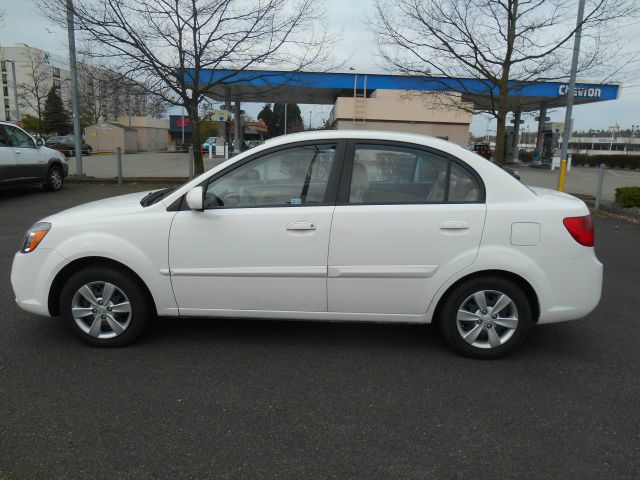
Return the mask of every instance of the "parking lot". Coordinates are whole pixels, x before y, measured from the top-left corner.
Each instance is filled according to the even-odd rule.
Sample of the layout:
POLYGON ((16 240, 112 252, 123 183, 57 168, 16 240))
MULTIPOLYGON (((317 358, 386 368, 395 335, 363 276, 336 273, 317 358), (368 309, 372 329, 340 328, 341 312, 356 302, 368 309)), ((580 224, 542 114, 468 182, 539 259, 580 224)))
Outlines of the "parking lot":
POLYGON ((308 323, 237 320, 158 319, 143 341, 123 349, 94 349, 81 344, 61 320, 41 318, 22 311, 15 305, 9 279, 12 258, 27 227, 46 215, 90 200, 152 188, 147 185, 124 186, 68 184, 60 193, 49 193, 33 188, 0 191, 0 377, 0 479, 55 478, 426 478, 471 479, 521 478, 634 479, 640 478, 640 338, 638 324, 640 226, 605 217, 596 217, 596 251, 606 268, 602 301, 594 313, 582 321, 536 327, 525 345, 509 358, 482 362, 458 356, 449 349, 435 328, 411 325, 308 323))

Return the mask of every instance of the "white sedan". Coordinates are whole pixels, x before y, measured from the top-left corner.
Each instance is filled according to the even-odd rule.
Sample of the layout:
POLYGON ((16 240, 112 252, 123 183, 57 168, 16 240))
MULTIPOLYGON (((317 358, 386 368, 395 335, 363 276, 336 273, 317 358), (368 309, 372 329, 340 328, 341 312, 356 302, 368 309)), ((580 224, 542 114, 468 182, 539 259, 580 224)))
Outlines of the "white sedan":
POLYGON ((45 316, 63 315, 81 339, 98 346, 121 346, 134 340, 155 316, 245 318, 423 323, 437 323, 451 346, 463 354, 481 358, 497 357, 510 351, 524 339, 533 325, 577 319, 588 315, 600 301, 603 267, 594 254, 594 228, 585 203, 569 195, 526 186, 486 159, 446 141, 418 135, 367 131, 325 131, 290 135, 271 140, 208 171, 178 188, 132 194, 89 203, 45 218, 29 229, 14 259, 11 278, 18 305, 26 311, 45 316))

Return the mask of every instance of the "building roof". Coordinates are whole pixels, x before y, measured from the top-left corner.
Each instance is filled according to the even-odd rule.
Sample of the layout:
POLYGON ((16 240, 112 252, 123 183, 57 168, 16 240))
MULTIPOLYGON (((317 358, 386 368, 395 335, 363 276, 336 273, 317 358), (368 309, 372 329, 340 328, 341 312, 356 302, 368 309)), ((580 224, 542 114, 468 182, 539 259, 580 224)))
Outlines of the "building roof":
MULTIPOLYGON (((202 83, 210 85, 207 95, 216 100, 224 100, 226 95, 248 102, 286 102, 312 104, 333 104, 338 96, 354 96, 354 88, 359 94, 366 91, 367 95, 376 90, 438 91, 447 92, 461 92, 464 101, 473 102, 478 110, 488 105, 493 94, 497 93, 485 80, 469 78, 448 78, 432 76, 417 76, 356 73, 296 72, 261 70, 203 70, 200 75, 202 83)), ((513 82, 514 88, 509 95, 510 109, 519 108, 523 111, 538 110, 543 102, 549 108, 565 106, 568 87, 565 82, 513 82)), ((578 83, 576 87, 575 105, 617 99, 619 95, 620 86, 615 84, 578 83)), ((193 69, 186 72, 187 78, 196 74, 193 69)))
POLYGON ((115 127, 120 128, 126 131, 137 131, 137 129, 117 122, 106 122, 106 123, 115 127))

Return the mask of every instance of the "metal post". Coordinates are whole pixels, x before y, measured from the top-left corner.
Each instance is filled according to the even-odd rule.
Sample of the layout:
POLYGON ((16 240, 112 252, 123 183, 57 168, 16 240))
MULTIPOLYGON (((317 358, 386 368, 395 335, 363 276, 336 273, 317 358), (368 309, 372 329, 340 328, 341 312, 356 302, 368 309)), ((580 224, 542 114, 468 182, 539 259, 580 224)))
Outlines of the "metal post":
POLYGON ((189 145, 188 153, 189 171, 189 178, 193 178, 194 174, 194 156, 193 145, 189 145))
POLYGON ((585 4, 585 0, 580 0, 579 3, 577 21, 577 26, 575 34, 569 86, 567 94, 567 103, 565 115, 565 121, 563 135, 562 139, 561 160, 566 160, 567 157, 568 145, 572 127, 572 109, 573 105, 576 79, 578 61, 579 59, 581 36, 582 27, 585 4))
POLYGON ((595 210, 598 210, 600 206, 601 197, 602 193, 604 177, 605 173, 605 164, 600 164, 598 180, 595 201, 595 210))
POLYGON ((73 124, 75 145, 76 171, 77 175, 83 175, 82 154, 82 142, 80 124, 78 93, 77 80, 76 55, 74 25, 74 13, 73 0, 67 0, 67 22, 69 50, 71 89, 73 117, 73 124))
POLYGON ((209 150, 208 155, 209 153, 209 159, 212 159, 213 157, 213 146, 210 142, 209 146, 209 150))
POLYGON ((241 135, 240 131, 241 127, 241 116, 240 112, 241 108, 239 99, 240 98, 236 97, 235 102, 235 110, 234 114, 235 120, 235 124, 234 143, 233 141, 234 149, 234 154, 237 154, 241 152, 241 135))
POLYGON ((17 87, 16 73, 15 60, 11 60, 12 65, 13 87, 14 98, 16 115, 16 121, 17 121, 21 120, 21 116, 20 111, 18 98, 17 87))
POLYGON ((512 161, 515 162, 518 160, 519 150, 520 125, 521 117, 521 110, 518 109, 514 111, 514 123, 512 139, 511 158, 512 161))
POLYGON ((116 149, 117 171, 117 182, 118 186, 121 186, 123 182, 122 175, 122 164, 121 147, 117 145, 116 149))
POLYGON ((557 191, 562 192, 564 191, 564 187, 566 175, 566 169, 567 161, 564 159, 561 160, 560 173, 557 191))
POLYGON ((288 105, 286 102, 284 105, 284 133, 286 136, 287 132, 287 115, 288 105))

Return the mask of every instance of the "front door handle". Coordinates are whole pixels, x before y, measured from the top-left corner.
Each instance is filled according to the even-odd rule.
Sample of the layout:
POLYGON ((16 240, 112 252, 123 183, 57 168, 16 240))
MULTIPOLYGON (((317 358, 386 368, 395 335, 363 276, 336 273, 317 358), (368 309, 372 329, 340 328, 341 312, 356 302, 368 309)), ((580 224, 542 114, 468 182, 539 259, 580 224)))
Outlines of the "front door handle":
POLYGON ((286 230, 291 231, 299 231, 312 230, 316 230, 316 226, 314 223, 308 222, 291 222, 286 226, 286 230))
POLYGON ((440 224, 440 229, 443 230, 464 230, 469 229, 469 227, 467 223, 463 221, 445 221, 440 224))

